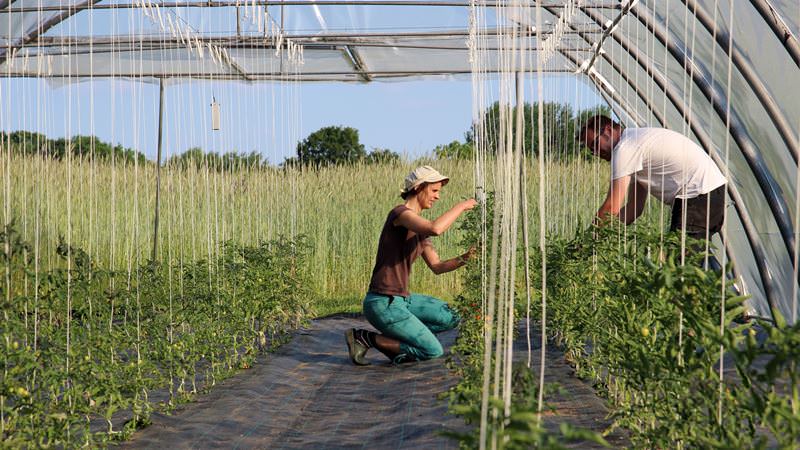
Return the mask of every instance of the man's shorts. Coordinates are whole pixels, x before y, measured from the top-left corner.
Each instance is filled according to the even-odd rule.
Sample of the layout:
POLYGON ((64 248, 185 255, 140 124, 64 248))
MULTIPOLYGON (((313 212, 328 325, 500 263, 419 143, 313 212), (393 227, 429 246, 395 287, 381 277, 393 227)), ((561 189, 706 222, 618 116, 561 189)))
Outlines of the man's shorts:
POLYGON ((670 231, 682 230, 683 209, 685 204, 686 211, 685 226, 687 235, 697 239, 706 239, 706 235, 710 239, 712 235, 720 231, 723 224, 725 208, 725 184, 706 194, 689 199, 676 198, 673 204, 671 218, 670 231))

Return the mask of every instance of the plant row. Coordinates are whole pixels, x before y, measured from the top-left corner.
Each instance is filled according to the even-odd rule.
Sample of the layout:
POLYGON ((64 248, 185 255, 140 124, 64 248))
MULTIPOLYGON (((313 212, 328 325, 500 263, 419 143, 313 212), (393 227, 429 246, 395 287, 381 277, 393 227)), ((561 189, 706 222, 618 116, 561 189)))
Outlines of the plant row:
MULTIPOLYGON (((492 333, 491 345, 495 347, 497 338, 496 330, 503 325, 495 322, 490 330, 488 326, 484 284, 490 274, 484 273, 485 265, 478 258, 468 262, 463 279, 463 290, 450 304, 458 311, 462 319, 457 339, 451 350, 450 368, 460 381, 447 392, 450 412, 463 418, 469 427, 468 432, 448 434, 460 442, 461 448, 478 448, 480 444, 481 407, 484 383, 485 349, 485 331, 492 333)), ((512 385, 510 410, 507 416, 501 396, 489 395, 486 429, 487 447, 513 449, 545 448, 550 449, 566 448, 568 444, 585 443, 608 446, 604 438, 598 433, 563 423, 556 429, 545 426, 539 413, 539 380, 538 371, 520 362, 514 362, 511 370, 512 385)), ((491 235, 483 243, 480 234, 481 212, 476 210, 468 214, 461 227, 463 235, 462 245, 466 248, 473 246, 480 250, 481 245, 491 248, 491 235)), ((514 317, 525 317, 526 302, 516 302, 514 317)), ((544 398, 560 389, 557 383, 549 383, 544 386, 544 398)), ((492 197, 487 201, 487 214, 486 223, 492 223, 492 197)), ((502 381, 490 370, 491 385, 502 381)), ((497 363, 496 351, 490 358, 491 368, 497 363)), ((495 317, 503 317, 506 312, 496 311, 495 317)), ((518 292, 524 292, 524 286, 517 286, 518 292)), ((522 272, 516 280, 524 280, 522 272)), ((544 409, 551 409, 545 402, 544 409)))
POLYGON ((800 380, 800 324, 788 325, 778 311, 774 311, 775 324, 757 320, 738 324, 745 309, 745 297, 737 295, 720 273, 703 269, 704 259, 701 242, 687 242, 682 253, 680 234, 662 234, 648 228, 628 229, 625 240, 614 226, 582 232, 572 239, 550 240, 547 250, 548 321, 579 375, 594 381, 597 389, 609 400, 615 424, 630 431, 631 445, 640 448, 758 448, 769 446, 796 448, 800 443, 800 422, 798 388, 800 380))
MULTIPOLYGON (((800 443, 800 324, 788 325, 778 311, 774 311, 775 322, 742 320, 746 298, 735 293, 732 283, 717 272, 705 269, 701 242, 682 243, 679 234, 664 234, 651 227, 629 228, 624 234, 615 226, 583 230, 570 239, 554 238, 547 242, 548 328, 555 344, 561 347, 581 378, 592 380, 598 393, 609 401, 614 428, 625 429, 633 448, 797 448, 800 443)), ((467 449, 477 447, 484 372, 484 333, 487 325, 484 286, 487 276, 478 260, 467 266, 462 292, 452 303, 464 319, 454 348, 451 366, 461 381, 448 392, 450 409, 475 427, 468 433, 455 435, 467 449)), ((504 448, 561 448, 569 441, 581 440, 608 445, 600 435, 564 425, 557 434, 544 428, 537 417, 538 384, 527 366, 513 365, 513 395, 510 415, 505 415, 501 398, 490 398, 487 431, 504 448)), ((478 212, 474 213, 462 225, 465 246, 480 244, 478 212)), ((540 253, 531 258, 534 276, 533 287, 541 286, 540 253)), ((540 310, 541 291, 537 293, 532 310, 540 310)), ((555 386, 545 386, 545 399, 555 386)), ((516 317, 524 315, 520 302, 516 317)))
POLYGON ((104 446, 109 440, 123 439, 135 428, 147 423, 153 410, 168 410, 240 369, 249 367, 259 354, 280 344, 309 314, 307 257, 310 246, 301 238, 294 240, 281 238, 250 247, 228 242, 215 259, 165 264, 145 263, 125 271, 102 270, 86 252, 62 242, 56 249, 62 264, 44 271, 39 270, 32 246, 22 239, 11 224, 0 235, 4 279, 0 286, 3 316, 1 344, 3 375, 0 385, 0 434, 5 445, 36 447, 104 446))

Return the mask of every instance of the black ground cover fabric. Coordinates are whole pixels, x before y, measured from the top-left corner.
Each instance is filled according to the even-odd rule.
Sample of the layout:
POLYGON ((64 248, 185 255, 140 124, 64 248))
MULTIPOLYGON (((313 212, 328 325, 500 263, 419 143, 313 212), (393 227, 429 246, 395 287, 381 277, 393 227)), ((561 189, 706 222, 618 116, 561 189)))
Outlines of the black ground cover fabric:
MULTIPOLYGON (((170 415, 154 414, 152 425, 136 433, 124 446, 131 448, 178 448, 359 449, 457 449, 457 443, 437 433, 442 430, 467 430, 461 419, 447 414, 446 400, 438 400, 438 395, 457 382, 445 365, 445 359, 391 366, 379 352, 371 350, 367 357, 374 364, 365 367, 353 366, 349 360, 343 333, 349 327, 369 327, 362 318, 336 316, 313 321, 311 327, 295 334, 292 341, 246 370, 216 386, 209 393, 198 396, 196 402, 183 405, 170 415)), ((601 431, 607 424, 605 407, 589 386, 571 376, 571 369, 557 350, 548 351, 547 380, 560 383, 564 390, 548 402, 558 410, 547 414, 546 421, 553 429, 562 421, 601 431)), ((438 335, 447 350, 457 336, 455 330, 438 335)), ((528 355, 523 332, 514 358, 520 360, 528 355)), ((533 366, 538 368, 538 353, 534 353, 533 366)), ((573 448, 588 448, 585 443, 573 448)))

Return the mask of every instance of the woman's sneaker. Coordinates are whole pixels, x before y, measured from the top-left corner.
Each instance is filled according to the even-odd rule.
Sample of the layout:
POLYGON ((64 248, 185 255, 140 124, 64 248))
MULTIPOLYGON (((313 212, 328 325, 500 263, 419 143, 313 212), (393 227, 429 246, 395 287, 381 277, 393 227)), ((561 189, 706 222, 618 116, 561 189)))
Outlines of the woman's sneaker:
POLYGON ((356 329, 352 328, 345 332, 345 335, 350 358, 354 364, 363 366, 371 363, 365 359, 365 355, 369 348, 357 340, 355 336, 356 329))

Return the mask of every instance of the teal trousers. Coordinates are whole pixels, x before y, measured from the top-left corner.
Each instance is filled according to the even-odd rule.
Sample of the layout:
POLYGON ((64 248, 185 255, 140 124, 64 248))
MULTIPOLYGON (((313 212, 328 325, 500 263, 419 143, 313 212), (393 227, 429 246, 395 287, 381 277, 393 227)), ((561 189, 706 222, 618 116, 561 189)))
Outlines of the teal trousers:
POLYGON ((443 301, 433 297, 419 294, 412 294, 408 297, 392 296, 368 292, 363 301, 363 312, 369 323, 384 335, 400 341, 401 354, 396 357, 394 362, 432 359, 442 356, 444 352, 441 344, 434 334, 455 328, 460 320, 457 314, 443 301))

